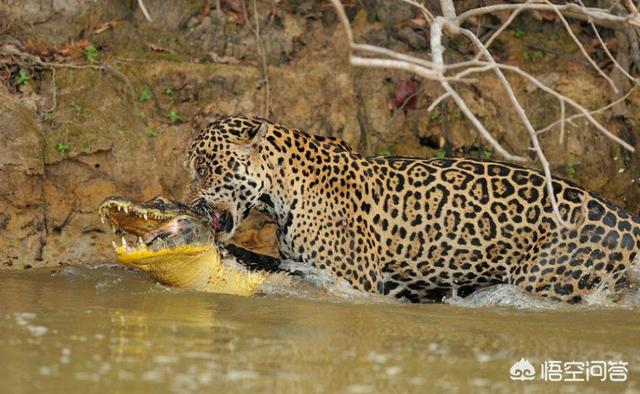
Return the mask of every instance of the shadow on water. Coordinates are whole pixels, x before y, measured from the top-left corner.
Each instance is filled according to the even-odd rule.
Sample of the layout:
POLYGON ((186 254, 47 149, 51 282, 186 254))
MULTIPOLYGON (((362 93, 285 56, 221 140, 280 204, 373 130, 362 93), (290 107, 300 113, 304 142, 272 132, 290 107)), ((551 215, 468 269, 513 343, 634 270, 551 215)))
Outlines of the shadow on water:
POLYGON ((103 265, 95 269, 72 267, 60 271, 0 272, 0 352, 2 391, 91 392, 199 392, 282 391, 305 392, 404 392, 489 390, 499 392, 522 390, 534 392, 579 391, 640 391, 640 310, 637 303, 614 307, 562 305, 522 294, 507 285, 462 299, 451 299, 449 305, 411 305, 365 298, 331 292, 297 293, 276 292, 266 296, 247 298, 168 289, 153 282, 146 274, 103 265), (621 360, 630 363, 627 382, 550 383, 539 380, 512 383, 509 378, 510 365, 524 357, 537 367, 546 360, 580 361, 621 360))

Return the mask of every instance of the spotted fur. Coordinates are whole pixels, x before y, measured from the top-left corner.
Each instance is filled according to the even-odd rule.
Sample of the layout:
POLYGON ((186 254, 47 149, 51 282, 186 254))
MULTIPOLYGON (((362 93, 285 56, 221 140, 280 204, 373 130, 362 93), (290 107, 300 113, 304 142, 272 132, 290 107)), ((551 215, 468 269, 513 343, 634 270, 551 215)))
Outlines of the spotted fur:
POLYGON ((316 136, 253 117, 235 116, 218 119, 202 131, 189 149, 188 160, 193 176, 191 195, 193 201, 201 201, 216 211, 229 213, 229 223, 222 228, 222 238, 229 238, 242 220, 254 206, 273 216, 277 222, 279 247, 282 257, 312 264, 345 279, 355 287, 370 292, 387 294, 414 302, 438 300, 455 290, 462 295, 492 284, 512 283, 531 293, 577 303, 598 286, 619 290, 629 284, 627 271, 640 251, 640 218, 566 180, 556 179, 553 184, 563 218, 577 225, 573 230, 556 225, 542 175, 539 171, 507 163, 466 159, 423 159, 399 157, 364 158, 339 139, 316 136))

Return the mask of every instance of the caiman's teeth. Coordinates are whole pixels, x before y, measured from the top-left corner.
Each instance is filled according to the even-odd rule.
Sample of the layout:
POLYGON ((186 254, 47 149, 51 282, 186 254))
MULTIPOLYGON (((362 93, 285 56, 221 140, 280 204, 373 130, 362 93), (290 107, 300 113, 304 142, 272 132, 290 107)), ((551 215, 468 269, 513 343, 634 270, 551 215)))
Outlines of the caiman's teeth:
POLYGON ((117 248, 117 244, 114 242, 116 241, 112 241, 112 245, 115 250, 117 248))
POLYGON ((142 239, 139 235, 138 237, 138 241, 137 239, 138 245, 139 246, 143 246, 144 244, 142 239))
POLYGON ((115 226, 112 226, 112 230, 114 234, 118 231, 117 230, 115 226))
POLYGON ((128 247, 128 245, 125 238, 123 237, 121 237, 122 245, 126 247, 127 245, 128 247))
POLYGON ((123 207, 124 212, 127 214, 128 214, 128 209, 125 205, 125 207, 123 207))
POLYGON ((119 205, 117 205, 118 212, 119 211, 123 210, 121 209, 123 208, 119 205))
POLYGON ((101 223, 104 224, 105 222, 105 217, 104 216, 100 216, 101 223))
POLYGON ((143 217, 146 222, 148 220, 148 216, 147 213, 145 213, 144 212, 143 217))

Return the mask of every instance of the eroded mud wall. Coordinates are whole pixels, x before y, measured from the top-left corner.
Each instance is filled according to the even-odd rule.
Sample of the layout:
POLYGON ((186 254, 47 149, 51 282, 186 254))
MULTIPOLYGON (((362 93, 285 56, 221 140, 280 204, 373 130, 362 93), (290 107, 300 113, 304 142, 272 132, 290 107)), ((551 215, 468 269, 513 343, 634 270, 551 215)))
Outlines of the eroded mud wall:
MULTIPOLYGON (((208 118, 218 113, 262 114, 267 105, 265 91, 269 90, 269 117, 284 124, 321 134, 342 137, 363 153, 412 155, 422 157, 450 155, 498 158, 453 105, 447 104, 430 113, 426 109, 441 93, 435 84, 414 80, 406 73, 355 68, 348 64, 345 38, 328 3, 309 1, 282 2, 276 7, 259 3, 260 35, 268 68, 268 83, 264 76, 261 53, 257 48, 252 14, 246 19, 239 2, 225 1, 222 13, 204 8, 206 1, 144 1, 154 21, 146 22, 135 2, 66 0, 44 1, 0 1, 1 45, 57 63, 91 65, 87 67, 42 67, 27 62, 18 66, 27 74, 21 77, 11 56, 3 56, 4 82, 0 87, 0 267, 15 268, 113 261, 108 227, 100 223, 94 211, 105 195, 121 194, 145 200, 159 194, 177 198, 183 197, 187 180, 182 164, 186 145, 208 118), (416 99, 401 107, 404 90, 417 91, 416 99)), ((576 57, 578 52, 559 24, 530 16, 502 36, 499 48, 501 60, 526 69, 559 91, 594 109, 611 100, 605 81, 576 57)), ((576 121, 560 144, 556 130, 541 136, 555 173, 596 191, 631 210, 640 211, 640 160, 604 138, 583 121, 576 121)), ((364 41, 419 55, 428 50, 428 31, 406 22, 415 16, 413 10, 376 0, 347 8, 357 37, 364 41)), ((527 136, 494 79, 487 75, 473 88, 461 87, 462 96, 499 140, 514 153, 527 154, 527 136)), ((537 127, 547 124, 560 114, 556 102, 520 79, 511 79, 537 127)), ((638 147, 640 93, 634 92, 622 113, 610 113, 600 119, 613 131, 638 147)), ((273 252, 273 225, 256 216, 237 237, 245 246, 273 252)), ((454 40, 448 53, 452 60, 467 55, 468 47, 454 40)))

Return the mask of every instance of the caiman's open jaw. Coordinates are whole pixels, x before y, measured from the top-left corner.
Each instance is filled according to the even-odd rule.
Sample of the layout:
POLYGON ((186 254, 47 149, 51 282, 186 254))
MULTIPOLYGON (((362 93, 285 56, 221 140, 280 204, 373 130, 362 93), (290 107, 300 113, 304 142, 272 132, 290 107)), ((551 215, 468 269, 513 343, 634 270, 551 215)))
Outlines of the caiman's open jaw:
POLYGON ((98 210, 101 219, 110 223, 116 233, 123 233, 120 246, 113 242, 118 260, 123 263, 141 264, 146 258, 172 254, 185 254, 202 252, 211 246, 211 217, 200 215, 191 208, 183 204, 171 201, 161 197, 157 197, 145 203, 136 203, 125 197, 108 197, 100 206, 98 210), (129 241, 125 240, 128 235, 133 239, 129 241))

